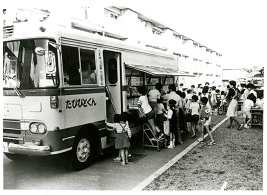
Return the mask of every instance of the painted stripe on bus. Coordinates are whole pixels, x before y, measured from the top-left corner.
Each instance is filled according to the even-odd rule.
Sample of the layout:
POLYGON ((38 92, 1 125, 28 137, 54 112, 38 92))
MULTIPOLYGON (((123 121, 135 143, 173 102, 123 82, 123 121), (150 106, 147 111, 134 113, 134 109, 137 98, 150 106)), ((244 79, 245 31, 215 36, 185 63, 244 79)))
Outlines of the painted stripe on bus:
MULTIPOLYGON (((105 92, 105 88, 103 87, 99 87, 97 88, 68 88, 50 89, 21 89, 20 91, 25 97, 30 96, 54 96, 67 95, 86 94, 99 93, 103 93, 105 92)), ((3 91, 3 95, 6 96, 17 96, 17 95, 13 89, 6 89, 4 90, 3 91)))
MULTIPOLYGON (((100 93, 104 93, 105 91, 105 87, 91 88, 84 88, 80 87, 82 88, 68 88, 50 89, 21 89, 20 91, 25 97, 30 96, 55 96, 66 95, 85 94, 100 93)), ((12 89, 4 89, 3 91, 3 95, 6 96, 17 96, 16 92, 12 89)), ((127 87, 128 86, 122 86, 122 91, 126 91, 127 87)))

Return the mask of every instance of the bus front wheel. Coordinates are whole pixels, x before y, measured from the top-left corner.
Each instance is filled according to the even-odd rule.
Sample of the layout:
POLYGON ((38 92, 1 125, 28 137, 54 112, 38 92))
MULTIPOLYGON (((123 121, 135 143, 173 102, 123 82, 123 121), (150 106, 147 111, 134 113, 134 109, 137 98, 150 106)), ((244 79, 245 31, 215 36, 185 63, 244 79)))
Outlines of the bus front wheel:
POLYGON ((85 132, 80 132, 75 139, 71 153, 71 161, 72 159, 71 165, 74 170, 78 171, 86 168, 93 162, 95 154, 95 145, 92 138, 89 134, 85 132))

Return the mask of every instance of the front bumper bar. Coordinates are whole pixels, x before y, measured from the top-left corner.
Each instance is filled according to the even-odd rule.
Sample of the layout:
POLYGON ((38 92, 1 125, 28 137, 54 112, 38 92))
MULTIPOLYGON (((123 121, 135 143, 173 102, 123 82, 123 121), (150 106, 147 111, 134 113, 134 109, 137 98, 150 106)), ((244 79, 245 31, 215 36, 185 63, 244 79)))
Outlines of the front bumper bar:
POLYGON ((50 155, 50 146, 39 146, 35 145, 31 142, 26 142, 23 144, 19 144, 9 143, 8 146, 8 153, 24 154, 28 155, 43 156, 50 155))

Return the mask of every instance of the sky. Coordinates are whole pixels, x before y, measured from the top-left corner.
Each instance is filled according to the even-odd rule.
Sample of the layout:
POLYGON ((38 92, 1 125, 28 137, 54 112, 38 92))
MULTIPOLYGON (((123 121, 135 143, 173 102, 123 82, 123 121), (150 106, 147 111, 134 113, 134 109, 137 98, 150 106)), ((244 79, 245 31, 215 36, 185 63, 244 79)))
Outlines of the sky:
POLYGON ((96 3, 110 6, 114 5, 121 6, 127 6, 165 25, 203 45, 222 54, 224 63, 241 67, 248 67, 257 66, 262 67, 267 64, 266 52, 267 40, 267 34, 266 23, 267 13, 265 9, 267 6, 267 0, 96 0, 51 0, 39 1, 25 0, 21 1, 17 0, 9 0, 7 5, 5 2, 3 7, 9 7, 14 5, 24 7, 33 7, 42 8, 57 7, 61 10, 68 7, 69 9, 74 6, 89 6, 96 3))
POLYGON ((266 20, 267 16, 266 7, 267 9, 267 1, 261 0, 199 0, 178 0, 174 1, 168 0, 161 0, 163 1, 158 1, 149 9, 150 4, 143 6, 137 4, 133 5, 147 13, 157 20, 172 27, 177 31, 210 48, 222 54, 225 61, 227 63, 243 67, 259 66, 261 67, 267 64, 266 54, 267 38, 266 20))

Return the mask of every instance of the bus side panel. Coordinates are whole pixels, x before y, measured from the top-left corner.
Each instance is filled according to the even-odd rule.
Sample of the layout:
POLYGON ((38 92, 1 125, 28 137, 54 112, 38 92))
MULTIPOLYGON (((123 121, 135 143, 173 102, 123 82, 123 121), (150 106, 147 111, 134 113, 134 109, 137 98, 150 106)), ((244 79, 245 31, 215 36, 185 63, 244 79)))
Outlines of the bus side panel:
POLYGON ((106 97, 105 93, 90 93, 86 94, 80 94, 70 95, 64 96, 64 102, 62 102, 62 108, 64 113, 65 119, 65 128, 69 128, 75 126, 83 125, 84 124, 93 123, 97 121, 104 120, 106 119, 106 97))

